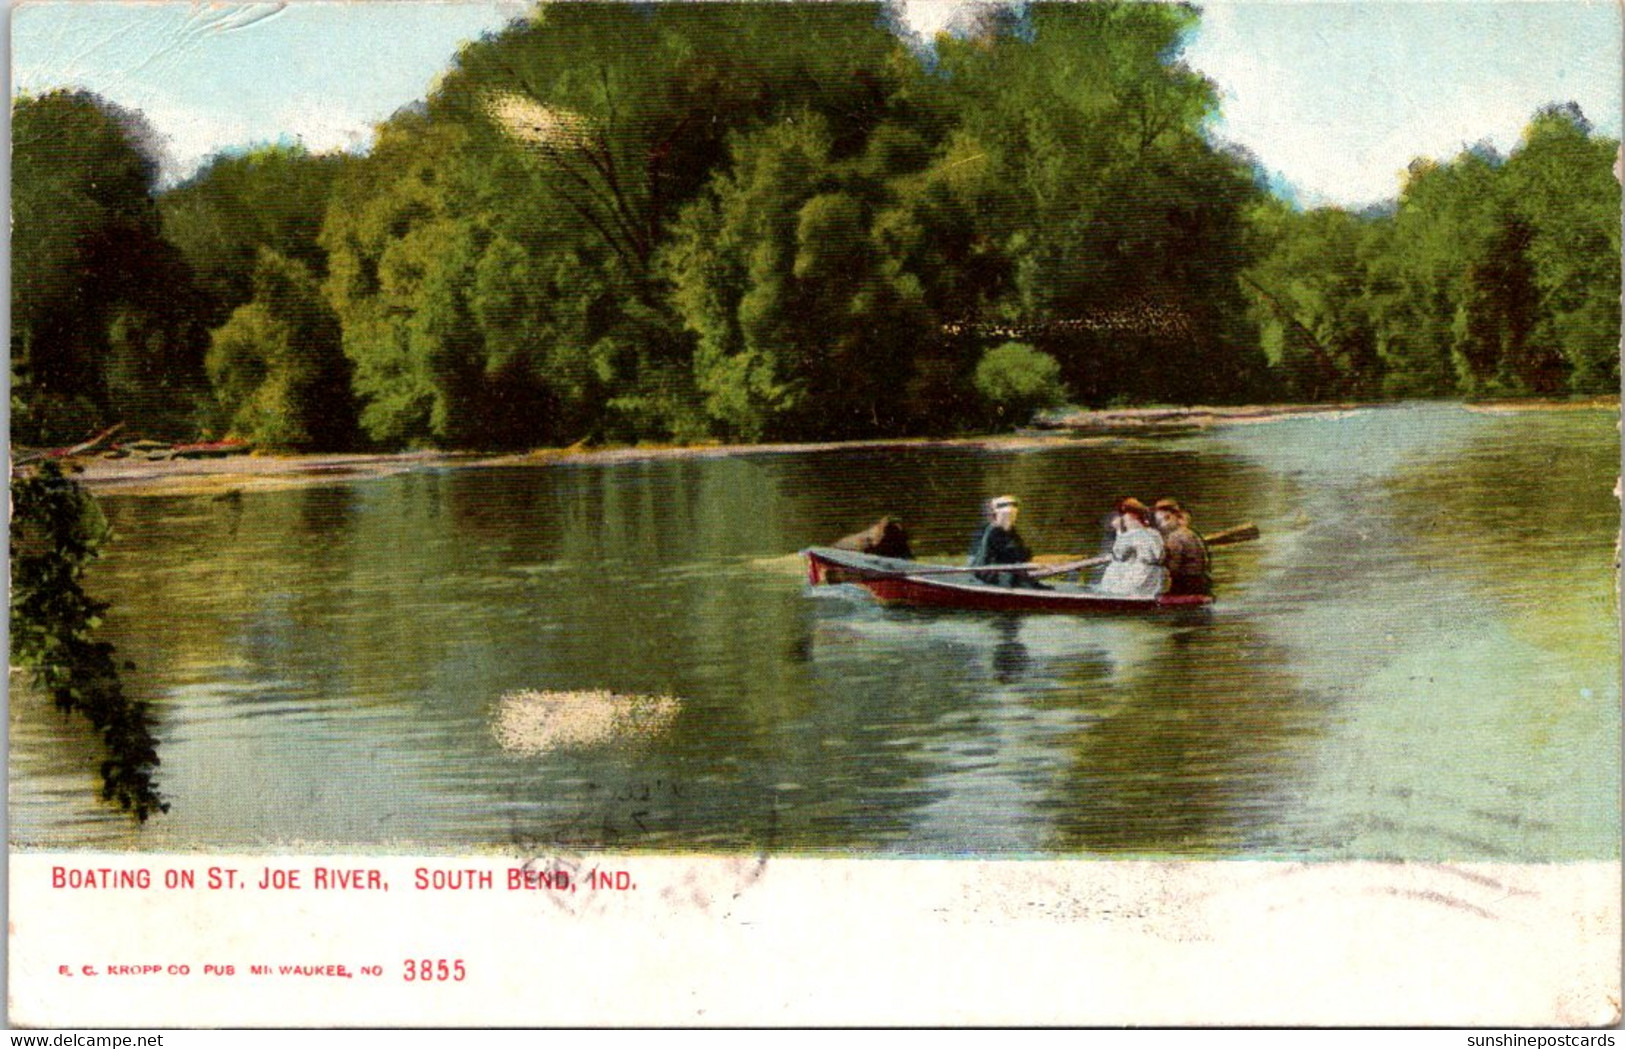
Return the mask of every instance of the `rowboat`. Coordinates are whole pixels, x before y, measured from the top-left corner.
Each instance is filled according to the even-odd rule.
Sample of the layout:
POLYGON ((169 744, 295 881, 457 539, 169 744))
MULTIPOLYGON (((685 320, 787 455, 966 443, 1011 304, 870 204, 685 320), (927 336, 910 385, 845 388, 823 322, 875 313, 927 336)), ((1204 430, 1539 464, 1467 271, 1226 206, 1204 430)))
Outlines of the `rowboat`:
POLYGON ((948 609, 999 612, 1087 614, 1158 613, 1198 609, 1213 603, 1210 595, 1188 595, 1142 598, 1108 595, 1082 585, 1058 584, 1047 590, 1001 586, 980 581, 962 567, 895 559, 826 547, 813 547, 802 551, 808 563, 808 579, 811 584, 853 584, 863 588, 882 604, 948 609))

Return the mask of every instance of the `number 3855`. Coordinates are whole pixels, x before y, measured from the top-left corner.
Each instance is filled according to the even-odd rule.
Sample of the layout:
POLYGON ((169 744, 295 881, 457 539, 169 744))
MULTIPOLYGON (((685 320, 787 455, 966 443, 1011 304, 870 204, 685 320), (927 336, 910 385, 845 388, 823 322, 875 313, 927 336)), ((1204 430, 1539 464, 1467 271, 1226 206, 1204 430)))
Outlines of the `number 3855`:
POLYGON ((407 982, 463 982, 467 976, 463 959, 424 959, 408 959, 404 961, 403 980, 407 982))

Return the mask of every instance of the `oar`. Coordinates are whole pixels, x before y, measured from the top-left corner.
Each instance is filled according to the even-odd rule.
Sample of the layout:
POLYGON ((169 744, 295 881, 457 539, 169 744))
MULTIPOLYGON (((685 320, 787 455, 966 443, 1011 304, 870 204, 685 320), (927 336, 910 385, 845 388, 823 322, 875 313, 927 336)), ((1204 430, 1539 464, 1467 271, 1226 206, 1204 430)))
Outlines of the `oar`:
MULTIPOLYGON (((1260 538, 1260 531, 1256 524, 1250 522, 1202 537, 1207 547, 1232 545, 1260 538)), ((1043 578, 1053 575, 1065 574, 1112 560, 1109 554, 1039 568, 1031 572, 1031 577, 1035 579, 1043 578)))
MULTIPOLYGON (((1004 568, 1004 572, 1029 572, 1035 580, 1043 580, 1046 576, 1060 575, 1109 562, 1111 554, 1103 554, 1096 557, 1089 557, 1058 563, 1040 563, 1040 567, 1030 568, 1025 565, 1019 565, 1015 568, 1004 568)), ((1259 538, 1258 527, 1249 521, 1244 525, 1238 525, 1201 538, 1207 546, 1234 546, 1239 542, 1249 542, 1259 538)))
POLYGON ((1260 538, 1260 531, 1256 524, 1249 522, 1242 525, 1203 537, 1204 542, 1208 547, 1217 546, 1232 545, 1260 538))
POLYGON ((911 570, 897 570, 897 575, 918 576, 983 573, 993 572, 1032 573, 1034 577, 1061 572, 1073 571, 1080 567, 1105 563, 1111 559, 1111 555, 1102 555, 1085 560, 1058 566, 1050 562, 1033 562, 1013 564, 994 564, 975 566, 934 566, 911 570))
POLYGON ((1108 554, 1089 558, 1048 565, 1030 573, 1032 579, 1041 579, 1056 575, 1066 574, 1097 565, 1106 563, 1112 560, 1112 555, 1108 554))

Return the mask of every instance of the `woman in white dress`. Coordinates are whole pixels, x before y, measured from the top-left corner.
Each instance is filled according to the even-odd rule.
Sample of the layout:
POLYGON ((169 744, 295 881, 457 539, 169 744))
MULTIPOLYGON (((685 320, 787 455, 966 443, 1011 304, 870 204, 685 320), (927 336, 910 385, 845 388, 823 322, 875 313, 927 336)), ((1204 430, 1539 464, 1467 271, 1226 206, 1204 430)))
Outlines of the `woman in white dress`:
POLYGON ((1165 548, 1162 536, 1152 524, 1151 511, 1136 499, 1127 497, 1117 506, 1117 533, 1111 552, 1112 559, 1100 581, 1098 589, 1113 596, 1155 598, 1166 588, 1167 578, 1164 566, 1165 548))

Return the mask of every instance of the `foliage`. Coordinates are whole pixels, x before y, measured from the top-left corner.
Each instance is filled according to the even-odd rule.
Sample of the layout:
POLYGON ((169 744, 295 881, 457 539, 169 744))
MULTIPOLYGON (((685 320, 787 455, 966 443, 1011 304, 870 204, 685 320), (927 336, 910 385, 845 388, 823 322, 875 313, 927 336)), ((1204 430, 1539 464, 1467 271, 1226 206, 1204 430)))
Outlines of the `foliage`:
POLYGON ((1253 236, 1273 246, 1242 278, 1254 296, 1253 313, 1265 352, 1290 397, 1304 400, 1377 395, 1379 368, 1376 340, 1362 295, 1362 250, 1367 242, 1358 217, 1337 209, 1320 209, 1299 213, 1276 200, 1261 205, 1253 214, 1253 236))
POLYGON ((1033 4, 1021 15, 1005 12, 967 39, 939 42, 959 128, 954 156, 942 166, 975 160, 975 184, 966 188, 981 238, 1001 254, 1012 285, 992 304, 999 319, 1024 322, 1022 337, 1060 360, 1063 376, 1079 397, 1093 404, 1124 397, 1149 400, 1231 400, 1251 394, 1262 367, 1236 278, 1245 258, 1247 209, 1260 194, 1247 161, 1216 150, 1202 135, 1202 123, 1217 109, 1214 88, 1175 59, 1184 34, 1194 27, 1194 10, 1173 4, 1033 4))
POLYGON ((591 3, 542 5, 530 18, 463 50, 429 107, 434 117, 492 131, 530 153, 548 191, 638 279, 647 275, 669 219, 724 157, 729 132, 807 108, 824 115, 841 144, 864 133, 886 63, 900 46, 883 25, 878 4, 795 4, 769 8, 747 3, 626 5, 591 3))
POLYGON ((87 596, 81 578, 109 536, 107 525, 93 499, 52 460, 29 472, 13 472, 11 484, 12 514, 10 530, 11 584, 10 629, 12 661, 31 671, 35 684, 50 696, 60 710, 83 714, 101 737, 108 755, 100 767, 104 798, 116 801, 143 822, 154 812, 168 811, 155 787, 153 773, 159 762, 146 704, 131 700, 123 693, 113 646, 94 637, 108 606, 87 596))
POLYGON ((1413 162, 1393 210, 1362 215, 1327 208, 1300 214, 1276 203, 1258 210, 1253 234, 1265 247, 1243 280, 1255 293, 1254 315, 1273 365, 1293 397, 1507 395, 1609 392, 1618 389, 1620 190, 1611 170, 1618 143, 1595 135, 1576 106, 1549 106, 1535 115, 1520 146, 1505 158, 1488 146, 1473 147, 1452 160, 1413 162))
POLYGON ((349 366, 341 350, 341 334, 337 320, 322 298, 316 281, 303 263, 283 257, 269 248, 261 248, 254 276, 254 299, 235 310, 228 321, 214 332, 207 362, 209 377, 232 432, 270 450, 342 450, 355 442, 355 407, 350 392, 349 366))
MULTIPOLYGON (((13 354, 18 439, 80 436, 94 423, 181 427, 201 399, 215 419, 269 447, 519 447, 589 440, 814 439, 949 431, 989 422, 979 369, 1013 341, 1056 363, 1052 386, 1089 405, 1599 392, 1618 389, 1620 190, 1610 170, 1616 149, 1572 105, 1543 108, 1509 157, 1485 146, 1412 166, 1391 206, 1302 210, 1269 194, 1254 160, 1211 140, 1218 91, 1179 57, 1200 15, 1194 6, 1103 1, 978 7, 965 30, 914 52, 896 36, 885 4, 549 4, 460 50, 428 98, 383 122, 368 157, 319 157, 281 146, 218 159, 156 200, 150 135, 139 118, 90 95, 58 92, 16 103, 16 219, 13 354)), ((1027 412, 1039 392, 1025 389, 1005 410, 1027 412)))
POLYGON ((1528 339, 1535 349, 1512 363, 1516 373, 1534 387, 1545 386, 1544 374, 1567 372, 1567 386, 1577 393, 1613 392, 1619 390, 1621 249, 1621 186, 1614 172, 1619 142, 1595 135, 1577 106, 1571 104, 1544 108, 1527 127, 1522 147, 1509 158, 1504 171, 1514 226, 1510 242, 1520 250, 1530 289, 1540 304, 1528 339))
POLYGON ((662 259, 676 312, 697 338, 693 368, 708 418, 727 435, 752 441, 767 436, 849 435, 898 429, 892 407, 898 379, 908 372, 907 348, 926 339, 927 327, 917 281, 884 256, 871 230, 876 205, 885 201, 883 190, 865 182, 855 163, 837 161, 829 124, 813 114, 737 138, 730 167, 716 177, 708 193, 685 210, 674 229, 669 254, 662 259))
POLYGON ((330 257, 325 292, 342 326, 343 351, 353 364, 354 390, 363 403, 361 425, 372 440, 391 445, 514 446, 582 436, 577 430, 598 413, 626 343, 645 344, 625 335, 641 313, 600 248, 558 224, 561 215, 519 155, 476 148, 464 126, 429 123, 421 114, 403 114, 382 129, 374 154, 341 181, 321 239, 330 257))
POLYGON ((1054 358, 1024 343, 1008 342, 986 352, 976 367, 974 378, 975 388, 986 401, 997 419, 1006 423, 1024 423, 1038 410, 1057 406, 1065 402, 1066 394, 1060 380, 1060 365, 1054 358))
POLYGON ((58 91, 19 98, 13 105, 12 367, 14 376, 28 389, 25 414, 13 418, 13 438, 26 442, 71 439, 114 420, 159 429, 186 415, 202 389, 202 328, 193 310, 190 276, 182 259, 161 237, 153 195, 156 172, 152 133, 140 116, 84 92, 58 91))
POLYGON ((300 146, 267 146, 239 154, 217 156, 183 184, 163 194, 159 203, 164 238, 175 247, 190 269, 200 297, 204 323, 212 330, 255 295, 255 276, 264 249, 301 264, 319 279, 325 276, 326 258, 317 241, 336 179, 356 160, 342 154, 312 155, 300 146))

